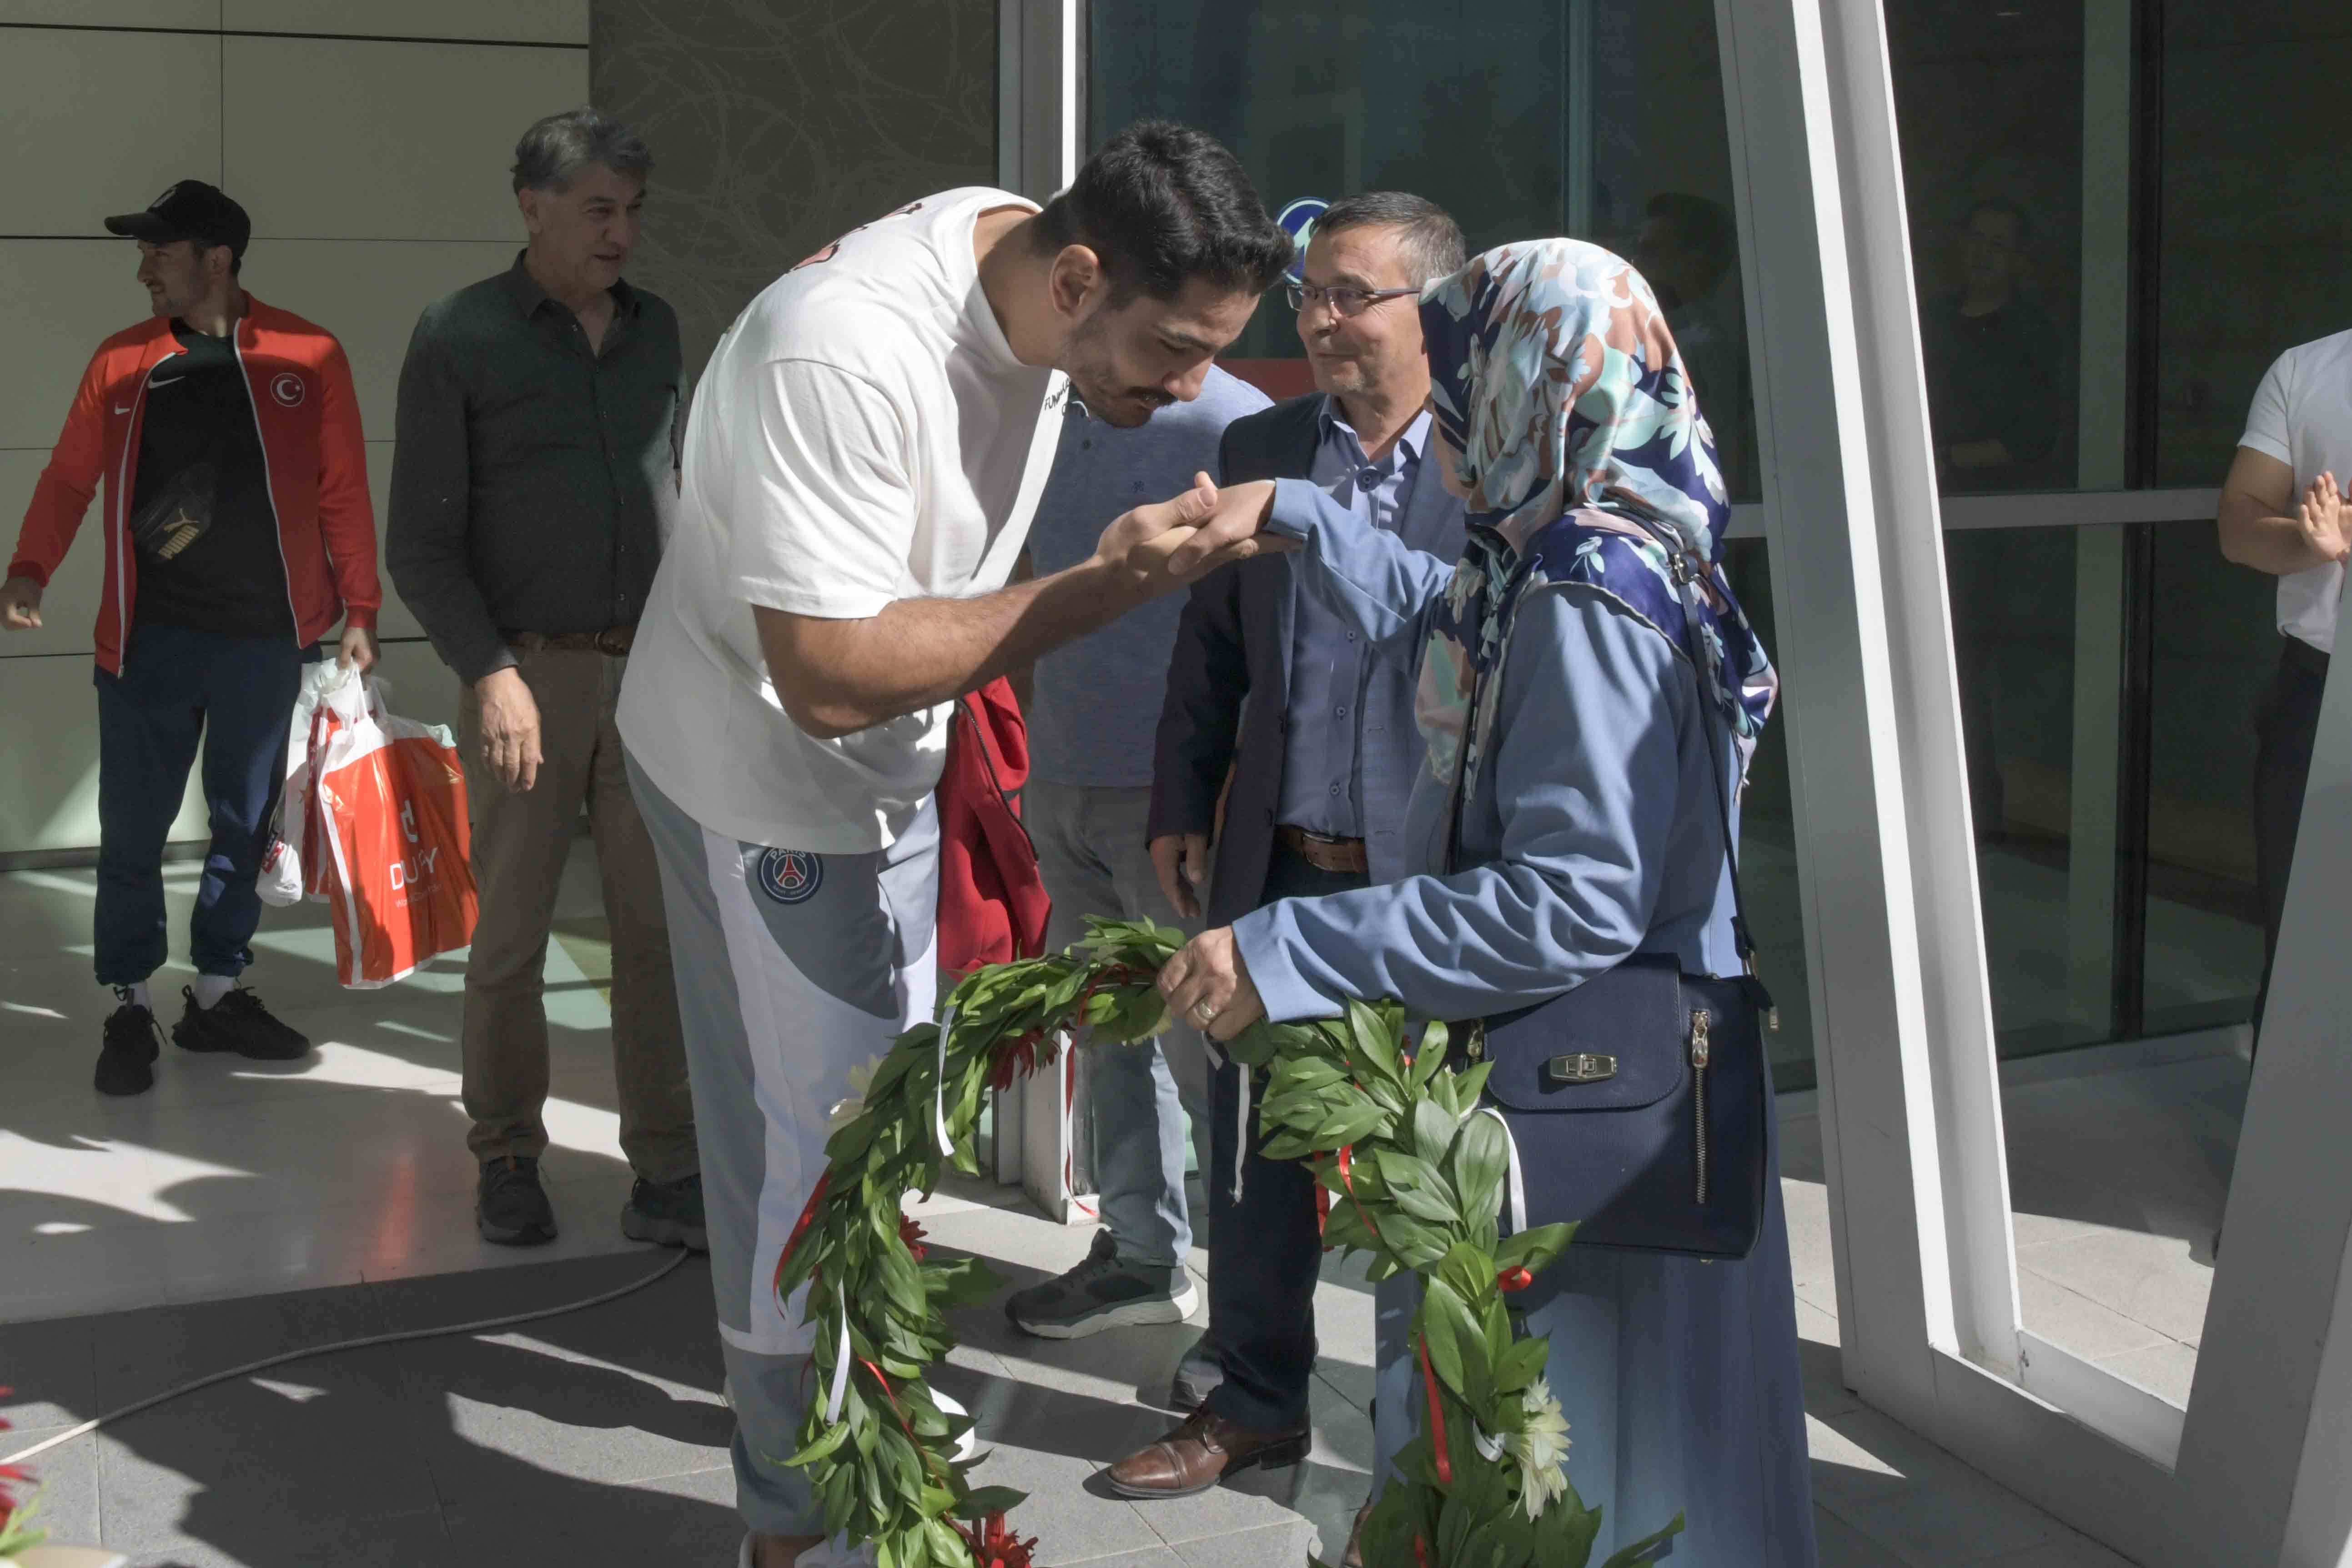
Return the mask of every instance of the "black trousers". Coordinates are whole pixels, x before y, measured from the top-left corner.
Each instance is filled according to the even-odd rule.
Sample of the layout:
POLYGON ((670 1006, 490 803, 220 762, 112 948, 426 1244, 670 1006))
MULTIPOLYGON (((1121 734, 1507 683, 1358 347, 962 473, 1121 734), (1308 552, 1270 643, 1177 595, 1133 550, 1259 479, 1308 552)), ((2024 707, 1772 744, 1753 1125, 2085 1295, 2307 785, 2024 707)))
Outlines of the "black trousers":
POLYGON ((2284 638, 2279 668, 2256 713, 2257 751, 2254 775, 2254 817, 2257 889, 2265 929, 2265 952, 2262 987, 2254 1016, 2258 1025, 2266 997, 2282 920, 2330 657, 2292 637, 2284 638))
MULTIPOLYGON (((1207 1402, 1214 1413, 1252 1430, 1292 1427, 1306 1422, 1316 1353, 1313 1301, 1321 1258, 1315 1183, 1302 1163, 1265 1160, 1255 1109, 1265 1086, 1262 1074, 1254 1089, 1245 1152, 1239 1150, 1242 1067, 1231 1063, 1212 1072, 1212 1168, 1206 1177, 1211 1206, 1209 1291, 1212 1309, 1209 1331, 1226 1375, 1207 1402), (1234 1192, 1237 1152, 1241 1153, 1238 1194, 1234 1192)), ((1354 890, 1369 885, 1364 875, 1321 871, 1277 845, 1267 878, 1264 902, 1354 890)))

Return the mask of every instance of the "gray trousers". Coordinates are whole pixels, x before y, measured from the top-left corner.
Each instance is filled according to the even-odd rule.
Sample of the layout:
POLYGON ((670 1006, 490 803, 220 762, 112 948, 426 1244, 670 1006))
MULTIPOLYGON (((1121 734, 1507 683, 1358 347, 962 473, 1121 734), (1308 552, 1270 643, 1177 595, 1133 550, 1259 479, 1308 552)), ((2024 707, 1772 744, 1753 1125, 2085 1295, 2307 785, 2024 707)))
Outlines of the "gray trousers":
POLYGON ((803 1321, 805 1289, 779 1304, 771 1289, 782 1247, 824 1168, 831 1107, 852 1095, 851 1069, 879 1058, 908 1026, 931 1018, 936 994, 937 816, 928 805, 894 846, 875 853, 815 855, 791 847, 744 844, 705 828, 654 786, 632 758, 628 774, 658 859, 697 1123, 719 1331, 738 1426, 732 1447, 739 1510, 751 1531, 788 1536, 823 1533, 822 1509, 802 1473, 780 1462, 798 1449, 815 1329, 803 1321))
MULTIPOLYGON (((1179 1024, 1160 1038, 1131 1045, 1092 1047, 1078 1057, 1085 1135, 1090 1136, 1101 1216, 1122 1258, 1162 1268, 1180 1264, 1193 1239, 1185 1190, 1186 1118, 1190 1118, 1198 1169, 1207 1172, 1207 1083, 1204 1047, 1198 1031, 1179 1024)), ((1199 926, 1178 916, 1161 891, 1147 849, 1150 789, 1075 786, 1032 781, 1024 791, 1024 819, 1037 850, 1042 876, 1054 905, 1047 948, 1055 952, 1083 937, 1087 915, 1151 921, 1194 934, 1199 926)))

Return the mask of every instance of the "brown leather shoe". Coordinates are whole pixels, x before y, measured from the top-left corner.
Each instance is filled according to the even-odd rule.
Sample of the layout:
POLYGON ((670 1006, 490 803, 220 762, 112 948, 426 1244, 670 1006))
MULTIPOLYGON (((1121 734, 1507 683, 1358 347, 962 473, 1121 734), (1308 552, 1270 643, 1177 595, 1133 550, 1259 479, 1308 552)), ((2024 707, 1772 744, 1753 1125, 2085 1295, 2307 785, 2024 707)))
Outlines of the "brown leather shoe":
POLYGON ((1166 1437, 1111 1466, 1106 1473, 1107 1483, 1118 1495, 1137 1500, 1181 1498, 1205 1492, 1225 1478, 1255 1466, 1272 1468, 1297 1464, 1307 1457, 1311 1439, 1307 1425, 1270 1433, 1246 1429, 1204 1408, 1195 1412, 1166 1437))

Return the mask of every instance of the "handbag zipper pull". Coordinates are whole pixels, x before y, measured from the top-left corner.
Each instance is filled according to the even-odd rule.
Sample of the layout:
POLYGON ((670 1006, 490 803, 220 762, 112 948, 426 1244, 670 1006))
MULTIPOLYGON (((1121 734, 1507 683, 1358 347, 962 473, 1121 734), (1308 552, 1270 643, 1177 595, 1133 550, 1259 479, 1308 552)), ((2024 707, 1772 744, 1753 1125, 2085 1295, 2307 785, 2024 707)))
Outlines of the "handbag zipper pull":
POLYGON ((1706 1075, 1711 1058, 1711 1015, 1706 1009, 1696 1009, 1691 1014, 1690 1038, 1690 1058, 1694 1072, 1695 1139, 1696 1152, 1696 1201, 1703 1205, 1707 1200, 1709 1184, 1708 1121, 1706 1106, 1706 1075))

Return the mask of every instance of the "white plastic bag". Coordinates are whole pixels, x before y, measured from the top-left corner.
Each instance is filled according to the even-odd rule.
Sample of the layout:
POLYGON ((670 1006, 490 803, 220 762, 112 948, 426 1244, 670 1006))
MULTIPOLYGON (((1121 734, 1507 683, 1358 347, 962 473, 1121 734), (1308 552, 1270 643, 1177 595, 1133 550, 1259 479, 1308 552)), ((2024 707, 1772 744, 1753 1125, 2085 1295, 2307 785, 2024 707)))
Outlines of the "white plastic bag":
MULTIPOLYGON (((314 802, 312 798, 317 763, 335 724, 355 722, 367 710, 362 673, 336 659, 324 659, 306 667, 290 718, 285 776, 269 843, 264 853, 256 891, 266 904, 290 908, 304 898, 314 802)), ((313 889, 312 898, 324 898, 313 889)))

